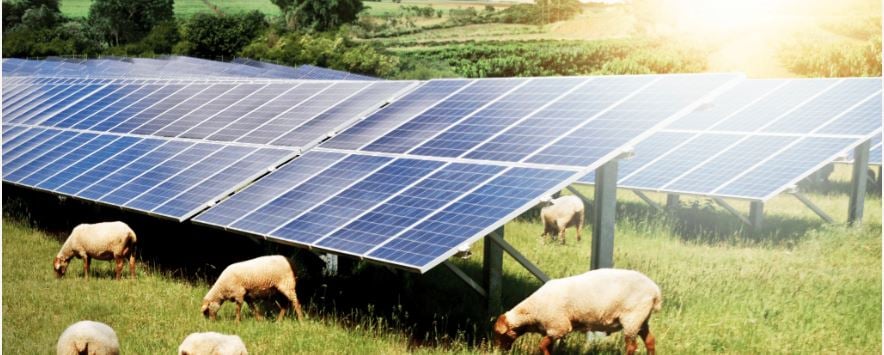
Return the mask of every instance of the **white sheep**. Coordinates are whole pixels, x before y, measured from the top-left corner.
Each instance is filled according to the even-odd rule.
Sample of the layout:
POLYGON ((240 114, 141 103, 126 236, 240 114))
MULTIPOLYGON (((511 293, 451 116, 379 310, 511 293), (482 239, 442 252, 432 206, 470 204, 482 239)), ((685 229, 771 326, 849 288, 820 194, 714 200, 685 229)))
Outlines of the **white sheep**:
MULTIPOLYGON (((236 321, 240 322, 242 302, 247 302, 251 308, 256 318, 261 319, 261 313, 256 302, 257 298, 265 298, 276 293, 282 294, 294 307, 299 321, 303 317, 301 307, 298 301, 295 289, 295 270, 290 260, 280 255, 264 256, 229 265, 221 274, 212 287, 204 297, 201 310, 205 316, 215 320, 218 310, 225 301, 231 300, 236 302, 236 321)), ((280 312, 276 320, 282 320, 288 308, 285 301, 278 304, 280 312)))
POLYGON ((178 349, 178 355, 247 355, 248 353, 245 345, 240 337, 235 335, 228 335, 215 332, 205 332, 201 333, 192 333, 185 338, 178 349))
POLYGON ((540 349, 548 355, 554 342, 573 331, 601 331, 609 334, 622 329, 625 337, 627 354, 633 354, 637 348, 635 337, 639 335, 644 341, 649 354, 655 354, 655 341, 648 324, 652 312, 660 310, 662 305, 662 299, 659 287, 646 276, 636 271, 619 269, 598 269, 580 275, 559 279, 550 280, 539 289, 512 309, 498 317, 493 329, 495 340, 498 346, 505 350, 509 350, 516 339, 527 331, 544 335, 540 343, 540 349))
POLYGON ((84 262, 84 275, 87 280, 89 275, 90 260, 94 258, 98 260, 115 260, 115 278, 120 280, 125 259, 128 255, 131 278, 135 278, 135 261, 134 248, 137 241, 136 235, 129 226, 120 221, 92 224, 81 224, 75 227, 54 260, 53 267, 58 277, 64 276, 69 262, 74 257, 82 258, 84 262))
POLYGON ((75 323, 69 326, 60 336, 57 345, 57 355, 76 355, 80 354, 99 355, 116 355, 120 352, 118 339, 113 329, 107 325, 99 322, 84 320, 75 323))
POLYGON ((581 230, 584 224, 584 205, 581 199, 576 196, 570 195, 553 199, 550 197, 546 197, 541 200, 542 209, 540 213, 544 229, 541 239, 548 235, 552 238, 560 238, 563 245, 565 242, 565 232, 567 227, 575 227, 577 241, 581 240, 581 230))

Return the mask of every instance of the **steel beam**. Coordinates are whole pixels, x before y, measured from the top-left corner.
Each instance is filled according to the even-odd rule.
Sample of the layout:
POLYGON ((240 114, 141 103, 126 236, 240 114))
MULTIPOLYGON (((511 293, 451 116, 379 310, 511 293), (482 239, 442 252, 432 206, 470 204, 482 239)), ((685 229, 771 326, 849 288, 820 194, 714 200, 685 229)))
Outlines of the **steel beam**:
POLYGON ((658 211, 664 212, 666 210, 660 205, 654 201, 642 192, 638 190, 632 190, 634 194, 635 194, 639 197, 646 203, 658 211))
POLYGON ((596 179, 594 187, 594 201, 592 215, 592 245, 590 265, 590 269, 607 268, 613 267, 614 236, 616 205, 617 175, 618 163, 615 159, 596 169, 596 179))
POLYGON ((805 196, 799 192, 796 191, 791 194, 794 196, 800 201, 807 207, 828 223, 833 223, 834 219, 823 211, 805 196))
POLYGON ((507 242, 493 233, 486 237, 499 246, 518 262, 520 264, 543 283, 547 282, 550 278, 511 245, 507 242))
POLYGON ((669 193, 667 195, 666 204, 666 208, 670 210, 672 210, 676 209, 680 207, 679 194, 669 193))
POLYGON ((487 294, 484 288, 471 278, 464 272, 458 267, 449 261, 446 261, 442 263, 457 276, 473 289, 476 293, 483 297, 487 298, 487 294))
POLYGON ((867 141, 854 148, 854 155, 852 181, 850 192, 847 223, 851 225, 857 225, 862 222, 865 194, 866 196, 867 173, 869 153, 869 149, 871 145, 871 141, 867 141))
POLYGON ((722 199, 714 196, 713 200, 715 202, 733 215, 740 219, 743 223, 750 227, 752 226, 752 222, 744 216, 732 206, 722 199))

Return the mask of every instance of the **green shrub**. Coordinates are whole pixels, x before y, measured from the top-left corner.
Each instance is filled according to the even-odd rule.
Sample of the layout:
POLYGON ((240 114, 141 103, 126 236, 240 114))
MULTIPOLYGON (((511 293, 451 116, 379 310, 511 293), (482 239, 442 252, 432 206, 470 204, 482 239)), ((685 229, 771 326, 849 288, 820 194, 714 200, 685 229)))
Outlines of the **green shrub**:
POLYGON ((882 39, 880 34, 860 44, 848 43, 823 43, 813 40, 803 40, 791 45, 785 46, 779 51, 780 59, 789 70, 800 75, 811 77, 840 77, 863 76, 881 76, 882 39))
POLYGON ((248 44, 268 26, 263 14, 259 11, 255 10, 250 12, 224 16, 202 13, 194 15, 184 26, 184 33, 183 38, 186 43, 177 45, 176 50, 180 53, 206 58, 233 57, 248 44))

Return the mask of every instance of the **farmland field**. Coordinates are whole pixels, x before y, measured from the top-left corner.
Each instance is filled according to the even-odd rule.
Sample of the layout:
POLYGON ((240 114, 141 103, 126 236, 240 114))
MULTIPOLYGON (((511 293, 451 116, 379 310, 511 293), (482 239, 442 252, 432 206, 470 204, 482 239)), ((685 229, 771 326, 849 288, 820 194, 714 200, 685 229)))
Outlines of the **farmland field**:
MULTIPOLYGON (((218 7, 218 9, 224 13, 232 13, 258 10, 268 15, 276 16, 280 14, 280 9, 269 0, 209 0, 208 2, 218 7)), ((174 0, 175 15, 184 18, 189 17, 197 13, 212 13, 213 10, 202 0, 174 0)), ((79 18, 87 17, 92 0, 64 0, 60 2, 61 12, 68 17, 79 18)))
MULTIPOLYGON (((659 353, 881 353, 881 199, 875 196, 866 200, 864 226, 826 225, 791 196, 779 196, 766 204, 766 231, 756 236, 742 234, 737 220, 703 199, 683 197, 683 208, 671 218, 654 212, 629 191, 620 190, 615 257, 616 266, 640 270, 658 282, 664 292, 664 309, 652 318, 651 327, 657 337, 659 353)), ((255 321, 247 310, 242 325, 232 323, 233 305, 224 305, 218 322, 205 321, 197 310, 211 280, 200 273, 171 271, 154 262, 139 263, 138 280, 112 281, 109 262, 93 262, 93 278, 86 282, 80 277, 82 262, 74 260, 65 279, 55 280, 49 264, 66 232, 39 227, 52 219, 28 216, 26 204, 4 202, 3 241, 3 353, 50 353, 56 338, 67 325, 83 318, 104 321, 116 329, 125 353, 142 354, 171 353, 188 332, 210 330, 240 334, 252 353, 476 353, 492 350, 480 340, 488 328, 476 311, 483 301, 442 267, 422 275, 395 275, 380 267, 359 266, 351 278, 326 280, 328 288, 314 293, 298 289, 310 318, 300 323, 290 317, 281 322, 255 321)), ((569 230, 567 245, 541 243, 537 237, 542 229, 535 218, 522 218, 505 225, 506 239, 554 278, 586 271, 590 244, 588 227, 579 243, 569 230)), ((504 305, 509 308, 540 285, 509 257, 504 257, 504 305)), ((839 166, 832 192, 807 194, 824 210, 842 222, 848 197, 841 192, 848 168, 839 166)), ((582 335, 572 334, 557 348, 564 353, 596 352, 616 353, 622 350, 622 337, 618 334, 588 344, 582 335)), ((453 261, 476 279, 480 279, 482 242, 474 244, 472 259, 453 261)), ((532 353, 540 337, 530 334, 516 342, 516 353, 532 353)), ((168 231, 179 241, 187 239, 185 229, 168 231)), ((163 237, 141 233, 142 242, 163 237)), ((660 202, 663 195, 651 195, 660 202)))

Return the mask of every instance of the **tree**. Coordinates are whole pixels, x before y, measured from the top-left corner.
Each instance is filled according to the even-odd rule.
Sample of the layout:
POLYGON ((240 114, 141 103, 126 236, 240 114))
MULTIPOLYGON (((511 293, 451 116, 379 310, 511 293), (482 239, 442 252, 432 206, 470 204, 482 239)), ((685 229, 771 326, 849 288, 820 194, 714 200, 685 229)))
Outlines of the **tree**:
POLYGON ((105 40, 115 45, 136 41, 144 37, 158 23, 174 20, 173 0, 93 0, 89 14, 89 22, 104 36, 105 40))
POLYGON ((186 23, 184 37, 186 49, 185 53, 205 58, 232 57, 265 29, 267 25, 264 16, 261 12, 255 10, 251 12, 224 17, 203 13, 195 15, 186 23))
POLYGON ((320 31, 324 31, 338 27, 343 24, 355 21, 359 12, 364 8, 361 0, 272 0, 273 3, 278 6, 286 17, 288 22, 291 27, 295 27, 320 31))
POLYGON ((27 19, 28 25, 32 28, 46 28, 53 27, 62 22, 63 18, 59 8, 59 4, 58 0, 17 0, 13 1, 2 1, 3 32, 23 23, 27 19))

